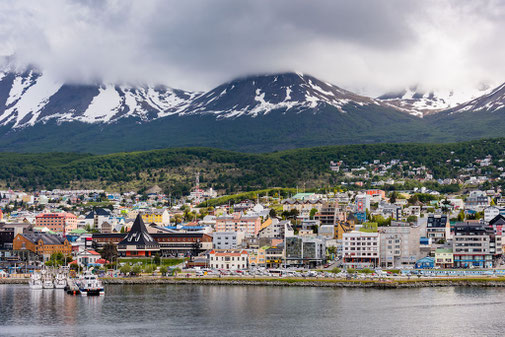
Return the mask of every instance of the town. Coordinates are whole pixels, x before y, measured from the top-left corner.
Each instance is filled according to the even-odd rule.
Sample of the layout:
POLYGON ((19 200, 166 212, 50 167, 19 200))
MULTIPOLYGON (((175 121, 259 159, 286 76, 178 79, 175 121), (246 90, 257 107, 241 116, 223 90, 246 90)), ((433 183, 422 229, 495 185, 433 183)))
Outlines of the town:
POLYGON ((177 199, 165 194, 157 184, 141 193, 134 192, 118 193, 101 190, 43 190, 31 193, 13 190, 0 191, 0 271, 1 277, 13 277, 18 274, 26 275, 45 266, 72 268, 77 271, 91 268, 103 276, 164 275, 184 275, 191 277, 236 275, 287 276, 347 276, 361 273, 372 275, 406 275, 419 274, 442 275, 475 273, 479 274, 500 273, 504 270, 502 237, 505 220, 505 202, 500 186, 504 169, 489 156, 461 169, 454 178, 435 180, 429 169, 424 166, 416 167, 400 160, 363 162, 359 167, 346 166, 342 161, 328 163, 328 171, 337 172, 342 179, 332 191, 319 189, 315 192, 297 189, 290 193, 247 193, 247 197, 219 196, 216 190, 201 188, 198 175, 190 193, 177 199), (440 186, 446 186, 446 192, 440 192, 440 186), (437 185, 438 191, 427 187, 437 185))

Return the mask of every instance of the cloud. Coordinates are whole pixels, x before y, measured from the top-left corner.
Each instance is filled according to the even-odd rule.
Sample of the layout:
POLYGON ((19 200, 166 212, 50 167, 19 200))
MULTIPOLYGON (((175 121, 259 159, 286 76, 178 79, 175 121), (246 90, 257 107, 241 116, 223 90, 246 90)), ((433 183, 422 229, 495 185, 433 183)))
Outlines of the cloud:
POLYGON ((205 91, 223 81, 248 74, 296 70, 308 73, 346 88, 371 95, 416 84, 426 88, 455 89, 474 87, 483 83, 497 84, 505 81, 505 68, 501 65, 505 52, 502 41, 504 5, 495 1, 482 2, 447 0, 410 1, 406 0, 351 1, 325 0, 261 0, 247 1, 225 0, 188 0, 182 1, 160 0, 133 1, 125 0, 95 1, 58 0, 44 1, 25 1, 8 0, 0 2, 0 54, 13 55, 19 65, 33 64, 65 81, 86 82, 94 81, 163 83, 177 88, 205 91))

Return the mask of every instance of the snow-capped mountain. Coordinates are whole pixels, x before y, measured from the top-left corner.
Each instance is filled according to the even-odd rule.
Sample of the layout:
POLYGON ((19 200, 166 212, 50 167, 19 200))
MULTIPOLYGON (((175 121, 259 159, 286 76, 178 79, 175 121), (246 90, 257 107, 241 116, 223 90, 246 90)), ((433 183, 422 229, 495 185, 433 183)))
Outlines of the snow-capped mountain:
POLYGON ((32 126, 37 123, 54 120, 59 123, 63 122, 76 121, 90 123, 110 123, 126 117, 133 117, 143 121, 178 113, 185 110, 197 93, 174 89, 163 86, 150 86, 146 85, 136 86, 108 84, 85 85, 65 84, 53 79, 50 75, 44 74, 31 69, 22 72, 0 72, 0 125, 10 125, 14 128, 32 126))
POLYGON ((196 98, 189 107, 189 113, 214 113, 220 118, 226 118, 244 116, 256 117, 261 115, 265 115, 272 111, 289 111, 298 112, 315 109, 323 105, 332 106, 342 113, 346 113, 350 107, 360 105, 380 104, 371 98, 360 96, 329 83, 321 81, 311 76, 298 73, 281 74, 254 76, 238 79, 224 84, 196 98))
POLYGON ((470 100, 485 94, 490 90, 486 87, 476 90, 462 90, 458 91, 450 90, 423 90, 415 85, 399 92, 391 92, 378 97, 377 99, 384 103, 388 103, 413 115, 420 117, 453 108, 470 100))
POLYGON ((307 75, 291 73, 273 75, 253 76, 232 81, 219 86, 205 93, 183 91, 162 86, 135 86, 111 84, 75 85, 58 82, 47 75, 31 69, 22 72, 0 72, 0 125, 10 125, 14 128, 32 126, 37 123, 52 120, 58 122, 112 123, 124 118, 135 118, 142 122, 173 115, 189 115, 212 114, 218 119, 245 116, 255 117, 267 114, 272 111, 286 111, 301 112, 307 110, 313 110, 322 105, 332 106, 344 114, 349 107, 358 105, 381 104, 375 100, 358 95, 307 75))
POLYGON ((468 111, 479 112, 483 111, 488 112, 494 112, 505 108, 505 83, 504 83, 488 93, 481 96, 463 104, 461 104, 447 111, 451 114, 464 112, 468 111))

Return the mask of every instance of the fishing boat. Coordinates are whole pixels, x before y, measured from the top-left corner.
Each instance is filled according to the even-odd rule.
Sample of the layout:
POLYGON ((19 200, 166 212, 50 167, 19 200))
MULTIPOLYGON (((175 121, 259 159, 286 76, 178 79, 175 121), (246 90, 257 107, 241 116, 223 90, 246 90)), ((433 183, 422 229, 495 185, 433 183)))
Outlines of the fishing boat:
POLYGON ((67 284, 66 277, 63 273, 59 272, 58 272, 55 277, 54 282, 54 287, 57 289, 63 289, 65 288, 67 284))
POLYGON ((29 285, 31 289, 42 289, 42 285, 41 274, 37 272, 34 272, 31 276, 30 278, 29 285))
POLYGON ((93 274, 89 271, 85 271, 79 278, 76 283, 82 296, 99 296, 104 295, 104 288, 101 281, 97 277, 97 276, 93 274))
POLYGON ((41 271, 42 277, 42 287, 45 289, 53 289, 54 287, 54 285, 51 274, 47 272, 48 271, 44 269, 41 271))

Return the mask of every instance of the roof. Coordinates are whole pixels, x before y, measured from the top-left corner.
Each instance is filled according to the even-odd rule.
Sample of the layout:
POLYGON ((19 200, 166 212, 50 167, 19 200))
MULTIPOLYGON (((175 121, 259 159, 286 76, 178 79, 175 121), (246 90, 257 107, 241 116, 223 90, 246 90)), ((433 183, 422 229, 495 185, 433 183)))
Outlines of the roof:
POLYGON ((62 217, 75 217, 77 216, 71 213, 62 212, 60 213, 42 213, 35 216, 37 218, 45 218, 62 217))
POLYGON ((436 253, 453 253, 453 250, 449 248, 444 249, 440 248, 438 249, 436 249, 436 253))
POLYGON ((130 230, 126 236, 118 245, 129 245, 146 246, 151 248, 155 247, 159 247, 158 241, 155 241, 149 233, 142 219, 142 215, 138 214, 130 230))
POLYGON ((59 236, 50 234, 42 233, 27 233, 25 234, 19 234, 26 238, 28 240, 35 244, 40 240, 42 240, 44 245, 62 245, 65 241, 65 239, 64 239, 59 236))
POLYGON ((86 215, 86 219, 94 219, 95 215, 98 216, 111 216, 111 212, 107 209, 101 208, 97 208, 95 209, 86 215))
POLYGON ((248 254, 249 253, 245 250, 213 250, 208 254, 211 254, 217 256, 240 256, 244 254, 248 254))

